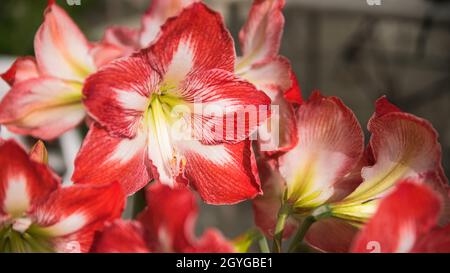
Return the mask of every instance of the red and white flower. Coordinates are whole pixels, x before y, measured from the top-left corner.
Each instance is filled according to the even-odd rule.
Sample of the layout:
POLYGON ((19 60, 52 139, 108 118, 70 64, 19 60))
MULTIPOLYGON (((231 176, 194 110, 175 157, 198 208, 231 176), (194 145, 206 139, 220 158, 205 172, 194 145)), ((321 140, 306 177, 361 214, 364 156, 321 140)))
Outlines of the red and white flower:
POLYGON ((116 57, 118 53, 116 48, 111 45, 96 45, 89 43, 83 34, 66 12, 53 2, 49 1, 43 24, 39 28, 35 36, 34 45, 36 58, 32 57, 21 57, 17 59, 10 69, 0 76, 11 85, 11 89, 0 102, 0 122, 13 132, 21 134, 28 134, 41 139, 53 139, 74 127, 84 119, 85 111, 81 102, 83 81, 101 65, 116 57))
POLYGON ((119 183, 100 185, 81 185, 61 188, 60 180, 49 168, 45 163, 46 159, 46 152, 42 143, 37 143, 30 156, 13 140, 6 141, 0 140, 0 252, 87 252, 91 245, 95 232, 103 227, 105 221, 111 221, 120 216, 124 206, 125 196, 119 183))
POLYGON ((272 104, 276 106, 277 111, 272 111, 272 117, 260 129, 260 134, 264 139, 259 139, 260 149, 270 155, 278 155, 291 149, 298 142, 295 117, 294 112, 294 106, 302 102, 301 92, 296 77, 288 60, 284 57, 279 55, 279 51, 284 25, 284 18, 282 12, 285 2, 284 0, 255 0, 250 11, 247 21, 241 30, 239 34, 242 56, 237 59, 235 70, 236 74, 249 81, 271 98, 272 104))
POLYGON ((406 179, 397 185, 394 191, 387 196, 381 201, 375 214, 357 236, 352 247, 352 252, 381 252, 386 253, 399 252, 422 253, 426 252, 431 253, 446 253, 450 252, 450 224, 443 227, 438 226, 438 220, 441 216, 443 212, 443 203, 440 196, 429 187, 426 182, 420 181, 413 179, 406 179))
POLYGON ((117 220, 108 225, 102 233, 98 233, 91 252, 110 253, 121 253, 138 252, 142 253, 153 252, 234 252, 234 248, 231 242, 227 241, 217 230, 211 228, 206 230, 200 238, 196 238, 194 231, 194 227, 197 216, 198 210, 194 194, 185 187, 181 186, 174 189, 164 185, 158 184, 152 184, 146 190, 147 206, 143 212, 138 215, 138 220, 134 221, 117 220))
POLYGON ((113 181, 119 177, 127 193, 132 194, 147 184, 152 177, 172 187, 177 183, 187 183, 198 191, 203 199, 209 203, 226 204, 238 202, 255 196, 261 192, 250 141, 246 139, 264 119, 259 110, 261 106, 268 108, 270 99, 248 82, 234 75, 234 65, 235 53, 231 36, 224 26, 221 16, 200 3, 195 3, 181 13, 178 17, 170 19, 163 27, 159 39, 147 49, 105 66, 87 80, 83 92, 85 97, 84 102, 89 113, 99 124, 92 127, 77 158, 73 180, 77 183, 89 183, 113 181), (253 115, 259 118, 256 122, 246 122, 242 126, 236 123, 233 115, 243 113, 247 107, 253 108, 253 115), (196 106, 201 105, 221 110, 217 115, 205 115, 203 111, 196 111, 196 106), (224 134, 217 133, 225 120, 232 120, 224 134))
MULTIPOLYGON (((316 92, 300 106, 297 113, 299 143, 290 151, 280 157, 277 171, 282 183, 271 183, 281 188, 275 192, 284 191, 284 203, 290 205, 292 215, 301 220, 310 215, 318 216, 318 221, 313 224, 306 235, 306 240, 313 246, 324 251, 343 252, 348 251, 353 238, 357 231, 357 227, 366 222, 375 212, 379 202, 401 179, 427 177, 424 181, 442 195, 444 202, 448 203, 448 188, 441 164, 440 146, 437 140, 437 133, 427 121, 403 112, 383 98, 379 99, 376 104, 376 112, 369 122, 368 129, 372 134, 369 145, 365 151, 362 131, 353 113, 339 99, 332 97, 324 97, 316 92)), ((257 222, 258 226, 270 234, 268 227, 274 228, 276 217, 273 210, 263 209, 269 203, 261 202, 262 198, 258 198, 254 204, 257 219, 265 219, 267 222, 257 222), (267 219, 272 219, 269 224, 267 219)), ((281 207, 281 198, 276 206, 281 207)))

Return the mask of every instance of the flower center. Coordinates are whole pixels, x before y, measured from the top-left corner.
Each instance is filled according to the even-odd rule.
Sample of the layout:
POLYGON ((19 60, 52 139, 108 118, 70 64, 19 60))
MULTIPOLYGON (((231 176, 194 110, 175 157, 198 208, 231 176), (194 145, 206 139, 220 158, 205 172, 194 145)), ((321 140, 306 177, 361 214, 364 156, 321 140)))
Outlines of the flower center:
POLYGON ((6 222, 6 224, 0 227, 0 253, 18 253, 41 252, 55 252, 51 246, 50 241, 48 237, 38 232, 38 227, 34 225, 31 219, 26 217, 16 218, 6 222))
POLYGON ((168 84, 162 84, 157 92, 152 94, 146 116, 146 122, 149 132, 149 152, 152 156, 158 165, 162 167, 159 171, 161 181, 171 181, 171 177, 175 177, 181 173, 184 167, 184 158, 176 149, 175 143, 185 138, 186 134, 190 134, 189 128, 190 116, 190 109, 187 103, 176 94, 176 86, 168 84))

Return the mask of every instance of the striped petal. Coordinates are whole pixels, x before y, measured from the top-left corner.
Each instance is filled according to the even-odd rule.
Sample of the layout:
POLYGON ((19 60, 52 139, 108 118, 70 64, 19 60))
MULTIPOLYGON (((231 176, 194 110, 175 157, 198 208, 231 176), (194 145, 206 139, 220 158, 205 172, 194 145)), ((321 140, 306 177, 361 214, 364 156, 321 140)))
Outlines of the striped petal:
POLYGON ((197 190, 204 201, 210 204, 233 204, 244 200, 253 198, 261 193, 260 182, 257 172, 257 168, 253 152, 250 141, 246 140, 236 144, 208 145, 203 145, 199 142, 195 141, 184 142, 177 145, 186 160, 184 176, 189 182, 191 186, 197 190))
POLYGON ((163 25, 168 19, 177 15, 181 12, 183 8, 191 4, 200 1, 198 0, 152 0, 150 6, 144 15, 141 22, 140 45, 143 48, 149 46, 157 37, 163 25))
POLYGON ((437 173, 442 170, 441 161, 441 148, 437 140, 438 136, 431 124, 427 121, 419 118, 407 113, 402 112, 383 97, 377 101, 376 108, 376 112, 369 122, 368 128, 372 135, 370 142, 370 148, 373 154, 375 162, 373 166, 362 168, 362 175, 364 182, 350 195, 345 200, 346 203, 357 202, 372 199, 382 195, 400 179, 410 177, 417 177, 429 173, 437 173))
POLYGON ((203 70, 218 69, 226 70, 231 72, 234 71, 234 64, 235 54, 233 41, 231 35, 225 27, 221 15, 211 10, 201 3, 195 3, 182 11, 178 16, 168 21, 162 28, 161 33, 157 39, 148 50, 157 58, 155 66, 165 77, 165 81, 175 84, 182 79, 190 72, 203 70))
POLYGON ((52 192, 58 189, 60 181, 46 165, 33 161, 27 153, 13 140, 4 141, 0 140, 0 222, 3 214, 3 216, 8 215, 15 218, 24 216, 24 214, 33 210, 36 205, 43 201, 45 201, 52 192))
POLYGON ((326 202, 335 192, 334 185, 355 167, 363 153, 363 136, 362 131, 354 114, 338 99, 334 97, 323 97, 316 91, 308 101, 301 105, 297 114, 297 123, 299 142, 291 151, 280 157, 280 172, 286 181, 288 189, 288 198, 295 208, 300 210, 313 208, 326 202))
POLYGON ((83 101, 89 114, 103 127, 113 136, 117 136, 131 138, 135 137, 139 127, 144 118, 144 114, 149 106, 151 93, 155 91, 160 80, 159 74, 153 70, 144 56, 139 55, 124 59, 119 60, 105 66, 86 80, 83 90, 84 97, 83 101))
POLYGON ((30 79, 39 77, 39 70, 37 66, 36 61, 34 57, 18 57, 12 65, 7 71, 0 75, 10 86, 12 86, 17 83, 30 79))
POLYGON ((238 70, 244 67, 248 67, 255 63, 263 62, 278 55, 284 24, 284 17, 282 13, 282 10, 285 4, 285 0, 255 0, 250 11, 247 22, 240 31, 239 36, 243 56, 237 65, 238 70))
POLYGON ((233 73, 222 70, 217 69, 191 75, 185 79, 180 95, 184 102, 194 105, 194 112, 192 118, 194 127, 193 132, 194 138, 199 140, 203 143, 212 144, 227 142, 233 143, 241 141, 249 137, 265 120, 270 114, 270 99, 262 92, 258 90, 251 84, 237 77, 233 73), (195 110, 200 105, 200 112, 195 110))
POLYGON ((63 188, 53 193, 44 204, 38 207, 33 213, 38 225, 35 231, 52 239, 56 251, 60 252, 77 251, 72 247, 78 247, 78 252, 87 252, 91 246, 95 232, 102 229, 106 221, 112 221, 121 216, 125 202, 125 197, 123 192, 119 183, 110 183, 112 184, 94 185, 79 185, 63 188))
POLYGON ((72 128, 82 121, 85 116, 85 112, 81 102, 81 85, 76 83, 48 77, 41 77, 24 81, 14 85, 10 91, 5 96, 0 103, 0 123, 5 125, 12 131, 21 134, 29 134, 38 138, 46 139, 46 140, 55 138, 72 128))
POLYGON ((120 182, 126 194, 133 194, 147 184, 152 178, 151 174, 147 166, 148 161, 146 144, 147 136, 145 132, 141 131, 132 139, 111 137, 106 131, 95 124, 93 124, 79 152, 75 161, 75 170, 72 179, 75 183, 88 184, 97 184, 108 183, 116 181, 120 182))
POLYGON ((64 10, 54 3, 56 1, 50 1, 45 13, 45 17, 43 23, 38 30, 35 37, 34 44, 36 58, 39 68, 43 74, 67 80, 83 81, 95 68, 93 60, 89 53, 90 46, 84 35, 64 10))

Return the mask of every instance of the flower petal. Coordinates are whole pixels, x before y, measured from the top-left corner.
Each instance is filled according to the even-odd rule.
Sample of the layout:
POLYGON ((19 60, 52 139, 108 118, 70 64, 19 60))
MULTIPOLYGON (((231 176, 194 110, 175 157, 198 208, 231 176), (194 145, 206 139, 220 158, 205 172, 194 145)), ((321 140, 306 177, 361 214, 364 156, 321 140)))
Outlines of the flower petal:
POLYGON ((288 186, 288 198, 296 208, 311 208, 324 204, 334 193, 334 187, 337 182, 354 168, 362 155, 364 146, 362 131, 354 114, 338 99, 334 97, 323 97, 316 91, 308 101, 301 105, 297 114, 297 122, 299 141, 295 147, 280 158, 280 171, 288 186))
POLYGON ((284 17, 282 13, 282 10, 285 4, 285 0, 255 0, 253 4, 246 23, 240 32, 239 35, 243 56, 237 66, 238 68, 248 66, 252 64, 262 62, 277 55, 279 50, 284 24, 284 17))
POLYGON ((442 170, 441 161, 441 148, 438 142, 438 135, 429 122, 410 114, 401 112, 395 106, 391 104, 383 97, 376 102, 376 112, 369 122, 368 128, 372 135, 370 142, 370 146, 376 163, 372 166, 363 168, 362 175, 364 182, 350 195, 345 199, 347 203, 351 202, 362 201, 374 198, 382 194, 400 179, 410 177, 417 177, 422 174, 437 172, 442 170))
POLYGON ((208 145, 203 145, 199 142, 195 141, 189 141, 176 144, 186 160, 184 177, 188 179, 190 185, 198 191, 201 197, 206 203, 213 204, 233 204, 247 199, 251 199, 261 193, 260 182, 257 172, 257 168, 253 152, 250 141, 246 140, 236 144, 208 145))
POLYGON ((17 83, 30 79, 39 77, 39 71, 34 57, 19 57, 6 72, 0 75, 10 86, 12 86, 17 83))
POLYGON ((221 15, 209 9, 202 3, 196 3, 183 10, 178 16, 171 19, 162 27, 161 33, 156 41, 148 48, 149 55, 156 56, 155 64, 156 68, 164 77, 166 82, 174 84, 183 79, 190 72, 195 71, 215 69, 223 69, 231 72, 234 71, 234 65, 235 53, 233 41, 231 35, 225 27, 221 15))
POLYGON ((90 53, 92 56, 96 67, 100 67, 104 65, 109 63, 114 60, 121 57, 126 56, 125 54, 127 54, 125 50, 115 45, 110 44, 105 42, 94 43, 90 51, 90 53))
POLYGON ((262 91, 273 100, 278 96, 280 92, 283 93, 289 90, 294 84, 291 78, 291 73, 292 69, 290 63, 286 58, 279 56, 268 60, 264 62, 252 65, 250 69, 242 72, 236 70, 236 73, 253 84, 254 84, 257 89, 262 91))
POLYGON ((150 6, 144 15, 141 22, 140 45, 143 48, 147 47, 155 40, 160 31, 163 24, 170 18, 177 15, 181 12, 183 8, 191 4, 200 1, 198 0, 152 0, 150 6))
POLYGON ((150 245, 150 249, 155 252, 183 252, 186 248, 191 246, 195 243, 194 226, 197 216, 198 207, 195 201, 195 197, 191 191, 184 187, 180 187, 172 189, 170 187, 157 183, 147 186, 146 198, 147 200, 147 207, 138 217, 139 221, 143 224, 150 245))
POLYGON ((185 80, 183 84, 183 90, 179 92, 181 97, 185 102, 193 104, 194 109, 192 118, 194 123, 194 127, 193 132, 194 138, 205 144, 214 144, 226 142, 234 143, 239 142, 249 137, 257 128, 270 115, 270 99, 262 92, 258 90, 251 84, 237 77, 232 73, 222 70, 215 69, 192 75, 185 80), (200 111, 196 110, 199 105, 200 111))
POLYGON ((47 77, 42 77, 29 80, 15 84, 9 92, 5 96, 0 103, 0 123, 4 124, 12 131, 21 134, 29 134, 38 138, 49 140, 57 137, 63 133, 74 127, 81 122, 85 115, 84 109, 81 103, 81 85, 71 82, 63 81, 59 79, 47 77))
POLYGON ((25 213, 31 210, 40 202, 47 199, 49 195, 59 187, 60 181, 47 166, 31 160, 29 156, 14 140, 0 141, 0 220, 2 214, 8 214, 14 217, 21 217, 25 213))
POLYGON ((126 194, 130 195, 136 192, 147 184, 152 178, 147 167, 146 133, 141 131, 132 139, 111 137, 106 131, 95 124, 93 124, 79 152, 75 161, 75 170, 72 179, 75 183, 88 184, 94 184, 109 183, 115 181, 120 182, 126 194))
POLYGON ((138 40, 139 40, 139 34, 138 30, 125 27, 110 27, 106 29, 102 42, 110 44, 116 46, 120 48, 125 52, 123 56, 131 55, 132 52, 140 48, 138 40))
POLYGON ((83 101, 90 115, 108 131, 111 135, 116 136, 131 138, 135 136, 150 102, 150 96, 156 89, 160 79, 159 75, 153 70, 147 60, 140 55, 136 55, 129 58, 119 60, 105 66, 86 80, 83 90, 84 97, 83 101))
POLYGON ((42 73, 48 75, 68 80, 83 81, 95 68, 92 58, 89 54, 90 46, 84 35, 64 10, 53 2, 50 2, 45 12, 45 18, 43 23, 38 30, 36 34, 34 44, 36 57, 38 65, 42 73))
POLYGON ((125 202, 125 197, 123 192, 119 183, 110 183, 112 184, 94 185, 79 185, 67 187, 54 192, 43 205, 36 208, 34 215, 39 226, 39 233, 44 234, 54 239, 56 250, 60 252, 66 252, 74 243, 78 245, 81 252, 87 252, 91 246, 95 231, 102 229, 106 221, 112 221, 120 216, 123 210, 125 202))
POLYGON ((294 109, 292 104, 286 101, 280 93, 272 102, 271 109, 270 118, 266 120, 266 122, 261 125, 258 132, 259 134, 259 149, 267 155, 271 157, 275 157, 281 155, 281 154, 290 150, 296 146, 298 142, 297 127, 297 123, 294 109))
POLYGON ((96 235, 93 245, 90 252, 99 253, 146 253, 150 252, 145 239, 144 229, 140 223, 136 221, 128 221, 117 219, 113 223, 107 224, 102 232, 96 235))
POLYGON ((418 240, 412 252, 419 253, 450 253, 450 225, 446 226, 442 228, 438 227, 434 229, 429 233, 418 240))
POLYGON ((216 229, 211 228, 206 230, 202 236, 193 247, 184 250, 185 253, 231 253, 236 252, 231 242, 224 238, 222 234, 216 229))
POLYGON ((379 205, 376 213, 356 238, 352 248, 352 252, 369 252, 373 251, 382 252, 410 252, 413 248, 419 238, 427 233, 436 225, 441 207, 440 199, 434 192, 424 185, 419 185, 417 181, 411 180, 403 180, 392 193, 384 198, 379 205))
POLYGON ((320 220, 312 225, 308 231, 305 239, 308 244, 314 248, 324 252, 341 253, 345 253, 349 251, 353 240, 359 229, 344 221, 337 219, 333 218, 329 218, 320 220))

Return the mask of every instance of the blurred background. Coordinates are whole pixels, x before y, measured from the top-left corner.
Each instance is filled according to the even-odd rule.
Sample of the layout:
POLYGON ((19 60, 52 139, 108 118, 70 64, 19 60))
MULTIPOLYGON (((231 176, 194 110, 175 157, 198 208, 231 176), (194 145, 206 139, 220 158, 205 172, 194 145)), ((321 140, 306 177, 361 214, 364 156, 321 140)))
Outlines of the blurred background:
MULTIPOLYGON (((285 16, 286 20, 281 54, 289 58, 297 75, 305 98, 316 88, 325 94, 339 96, 355 113, 364 128, 374 109, 374 101, 384 94, 403 110, 430 120, 439 133, 443 151, 443 164, 448 177, 450 169, 450 0, 380 0, 380 5, 368 5, 374 0, 286 0, 285 16)), ((42 21, 42 13, 46 5, 46 0, 0 0, 0 72, 5 71, 17 55, 33 55, 33 36, 42 21)), ((78 0, 57 0, 58 4, 68 12, 90 40, 95 41, 101 38, 105 28, 111 24, 139 27, 140 18, 152 0, 80 0, 80 5, 68 5, 78 0)), ((254 225, 250 202, 233 206, 202 206, 198 228, 199 232, 208 226, 217 226, 231 239, 254 225)), ((79 144, 79 137, 70 131, 58 141, 50 143, 50 162, 60 173, 70 177, 70 164, 79 144)), ((235 38, 244 22, 251 4, 251 0, 210 0, 205 2, 222 13, 230 30, 235 38)), ((0 97, 8 90, 6 83, 0 82, 0 97)), ((32 140, 22 139, 22 141, 32 144, 32 140)), ((3 137, 9 133, 2 131, 3 137)))

